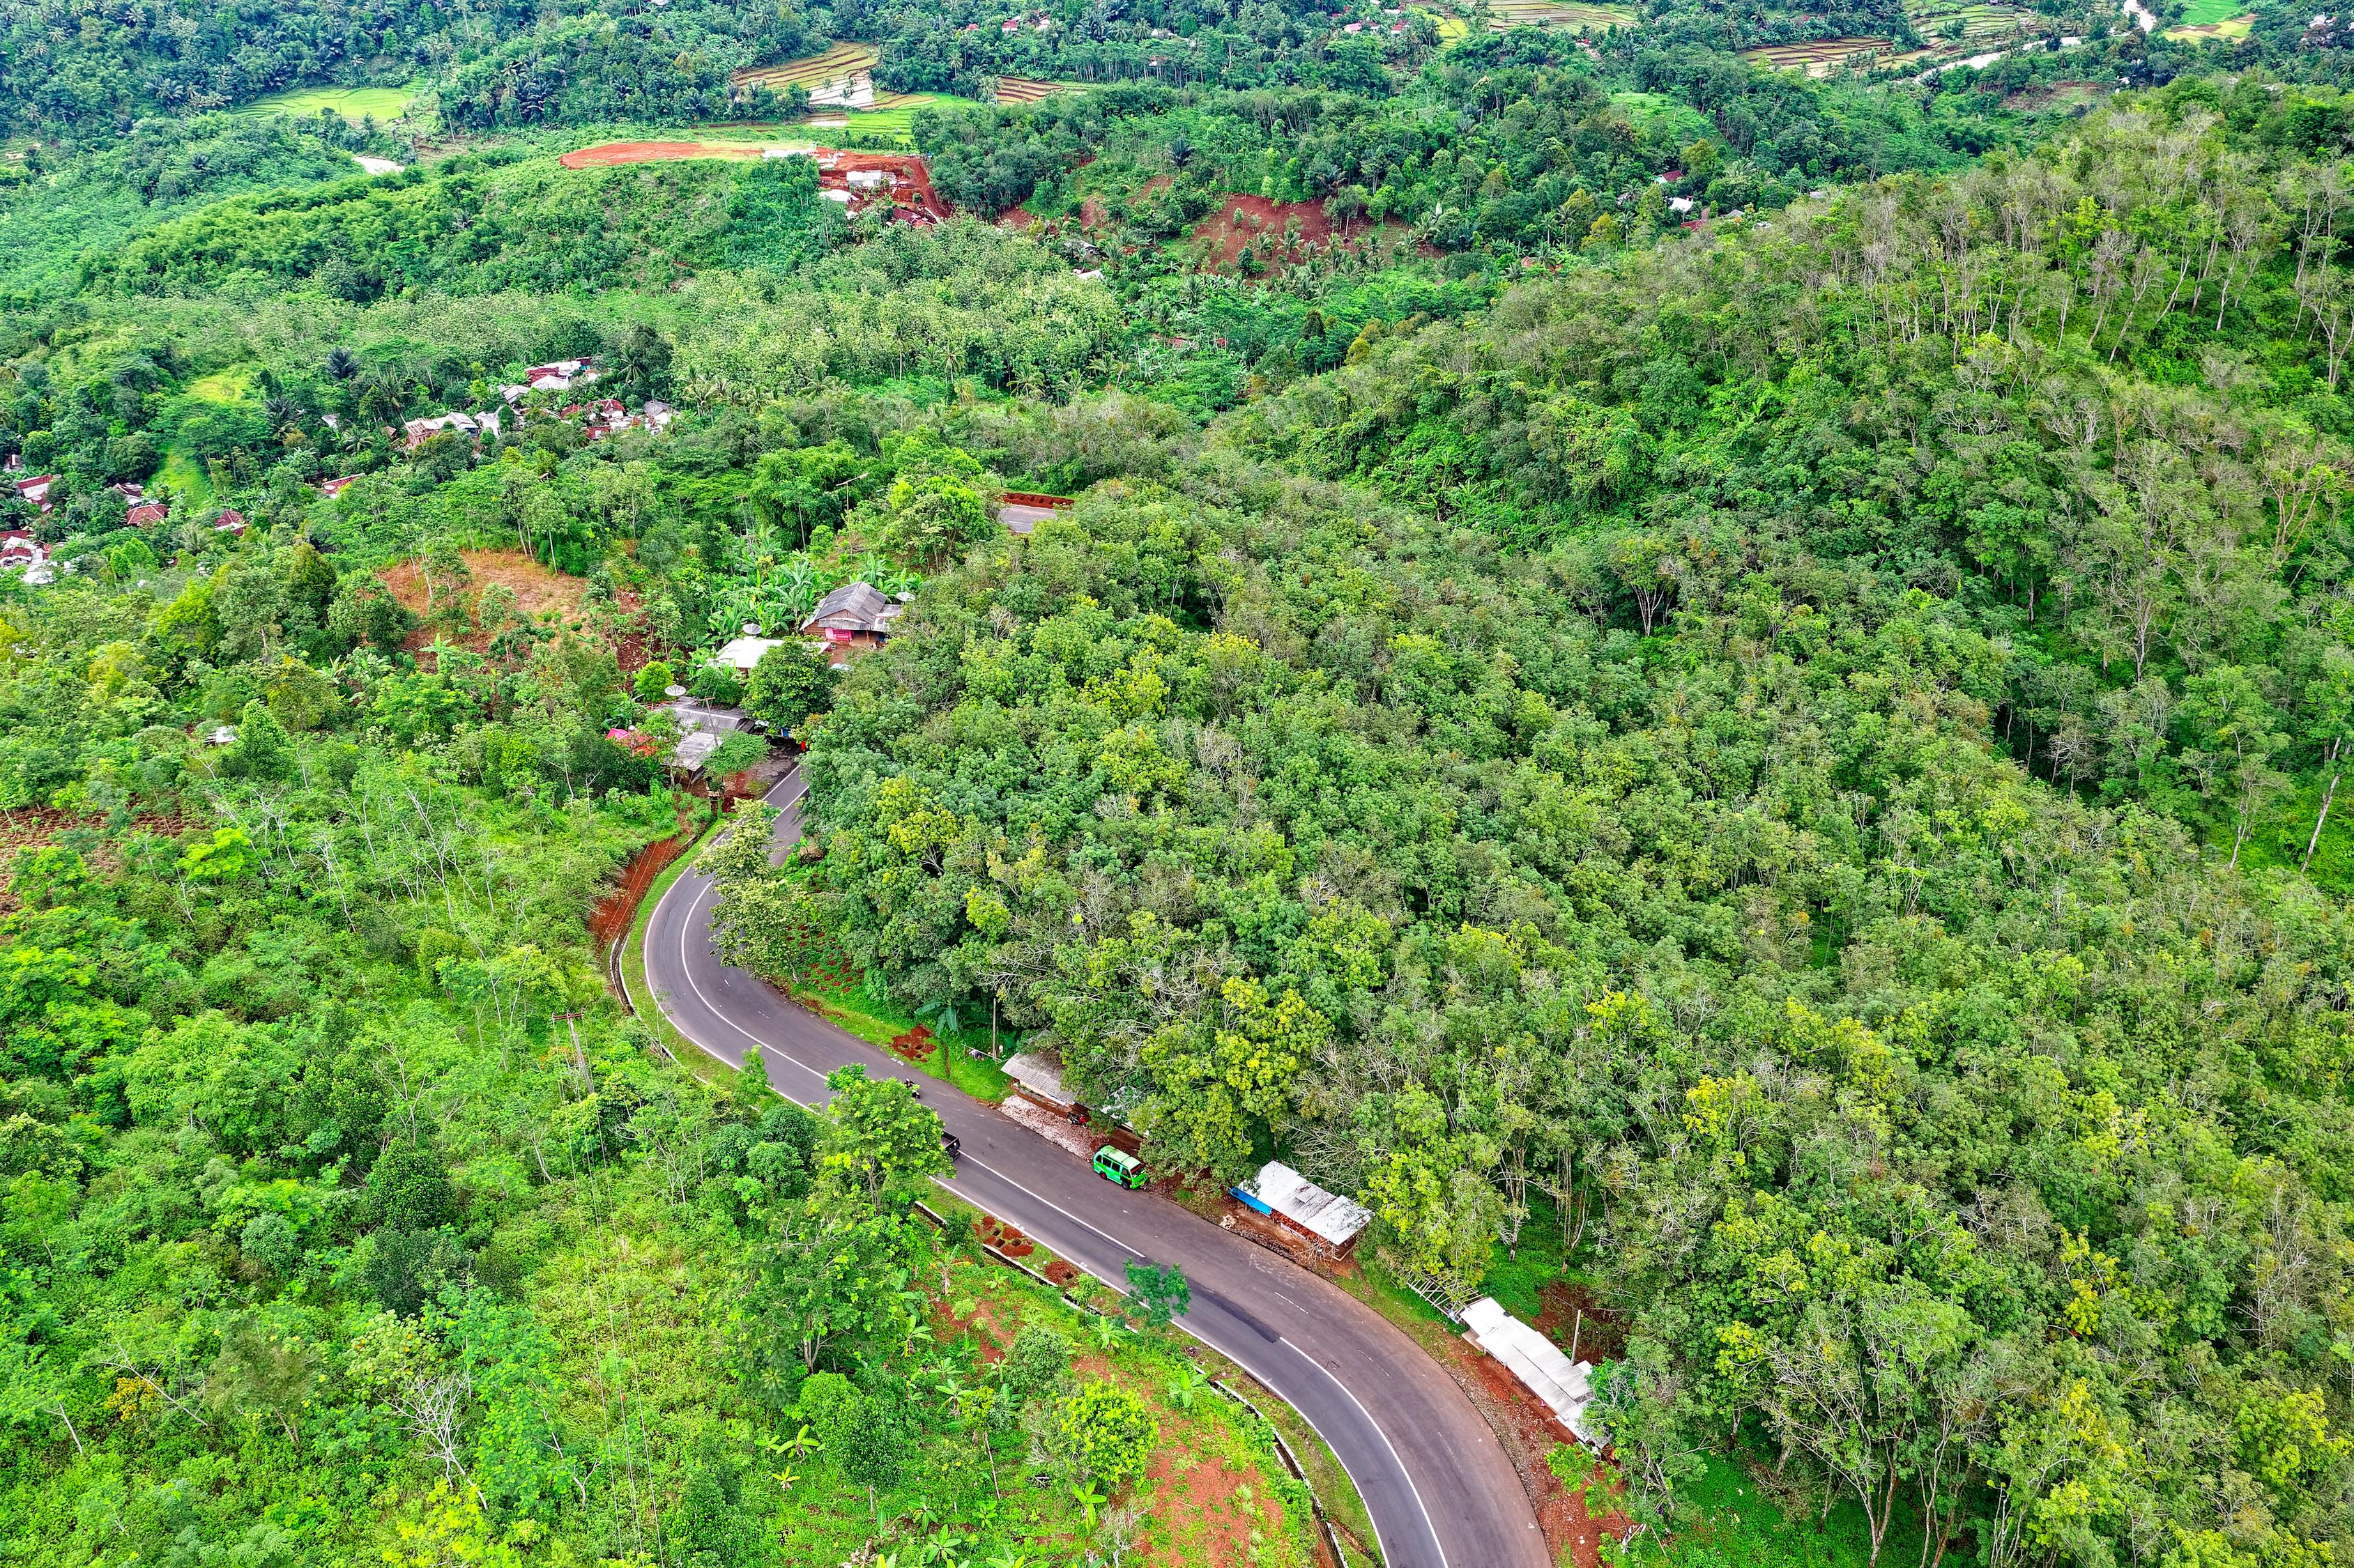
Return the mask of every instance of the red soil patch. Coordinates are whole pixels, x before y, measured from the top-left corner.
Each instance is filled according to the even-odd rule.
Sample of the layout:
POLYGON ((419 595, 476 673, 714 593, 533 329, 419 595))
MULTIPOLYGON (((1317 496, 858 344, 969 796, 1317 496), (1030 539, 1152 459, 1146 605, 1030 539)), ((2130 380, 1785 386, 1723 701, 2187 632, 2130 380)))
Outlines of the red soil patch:
POLYGON ((1060 1259, 1049 1260, 1042 1271, 1051 1282, 1058 1287, 1067 1287, 1079 1277, 1080 1271, 1066 1262, 1060 1259))
POLYGON ((893 1037, 889 1043, 891 1050, 896 1054, 912 1063, 919 1063, 929 1060, 935 1049, 933 1033, 927 1025, 918 1024, 912 1030, 893 1037))
POLYGON ((709 157, 738 158, 759 155, 759 148, 742 146, 728 147, 691 142, 630 142, 607 143, 563 154, 557 160, 563 166, 573 169, 709 157))
POLYGON ((934 191, 929 181, 927 161, 923 157, 819 148, 820 182, 822 188, 847 188, 847 176, 853 173, 881 172, 892 176, 889 196, 896 214, 919 223, 944 223, 949 216, 948 206, 934 191))
POLYGON ((1485 1416, 1522 1481, 1554 1561, 1565 1555, 1580 1568, 1596 1568, 1602 1534, 1623 1537, 1630 1522, 1614 1512, 1592 1516, 1545 1464, 1555 1448, 1575 1440, 1553 1414, 1501 1363, 1450 1335, 1446 1363, 1485 1416))
MULTIPOLYGON (((503 587, 513 595, 515 612, 525 620, 549 618, 565 626, 581 625, 587 581, 555 571, 518 549, 461 552, 470 577, 459 591, 471 630, 451 639, 453 644, 482 652, 490 639, 478 626, 482 595, 493 587, 503 587)), ((635 594, 624 591, 618 602, 621 619, 602 630, 613 645, 624 673, 631 673, 651 657, 648 640, 634 621, 640 606, 635 594)), ((428 590, 414 559, 403 559, 377 574, 397 600, 421 619, 427 614, 428 590)), ((437 631, 422 623, 407 639, 404 646, 414 655, 429 649, 437 631)))
POLYGON ((1009 1257, 1020 1258, 1033 1255, 1035 1246, 1016 1228, 1007 1225, 994 1216, 984 1214, 975 1226, 975 1235, 985 1245, 991 1246, 1009 1257))
POLYGON ((943 1338, 962 1334, 971 1338, 984 1364, 993 1364, 1002 1360, 1019 1328, 1003 1321, 994 1302, 977 1300, 970 1314, 960 1319, 946 1301, 935 1302, 933 1311, 938 1330, 945 1330, 943 1338))
POLYGON ((600 945, 621 939, 633 924, 638 907, 652 882, 691 844, 695 835, 690 829, 684 829, 634 853, 624 869, 615 890, 593 908, 588 923, 592 938, 600 945))
POLYGON ((1194 1463, 1180 1471, 1180 1463, 1194 1450, 1190 1443, 1163 1441, 1137 1493, 1152 1498, 1159 1516, 1186 1537, 1193 1552, 1173 1551, 1152 1559, 1157 1563, 1175 1564, 1190 1561, 1235 1564, 1253 1561, 1258 1549, 1251 1538, 1255 1531, 1272 1536, 1277 1532, 1282 1513, 1266 1477, 1229 1467, 1225 1462, 1194 1463), (1257 1480, 1247 1504, 1237 1496, 1241 1488, 1257 1480))
POLYGON ((1312 248, 1327 248, 1334 243, 1356 244, 1388 228, 1404 226, 1351 220, 1345 237, 1320 204, 1309 202, 1283 203, 1257 196, 1228 196, 1221 208, 1201 221, 1193 230, 1196 242, 1215 252, 1207 258, 1208 264, 1220 267, 1235 266, 1246 247, 1262 233, 1274 235, 1279 242, 1276 260, 1296 263, 1312 248), (1297 240, 1288 244, 1280 243, 1288 225, 1297 221, 1297 240))
MULTIPOLYGON (((847 189, 847 176, 854 172, 885 172, 893 176, 889 200, 895 210, 915 221, 929 223, 946 222, 949 208, 932 189, 923 157, 822 148, 811 149, 819 164, 821 188, 847 189)), ((669 141, 610 143, 568 152, 558 158, 567 169, 705 158, 755 161, 764 155, 764 149, 754 143, 669 141)))
MULTIPOLYGON (((48 845, 71 828, 103 830, 107 819, 101 817, 77 817, 50 807, 0 808, 0 916, 15 911, 20 905, 9 880, 18 852, 48 845)), ((133 819, 134 828, 161 837, 178 838, 194 825, 177 817, 150 814, 133 819)), ((120 869, 111 845, 101 845, 87 857, 102 871, 111 874, 120 869)))

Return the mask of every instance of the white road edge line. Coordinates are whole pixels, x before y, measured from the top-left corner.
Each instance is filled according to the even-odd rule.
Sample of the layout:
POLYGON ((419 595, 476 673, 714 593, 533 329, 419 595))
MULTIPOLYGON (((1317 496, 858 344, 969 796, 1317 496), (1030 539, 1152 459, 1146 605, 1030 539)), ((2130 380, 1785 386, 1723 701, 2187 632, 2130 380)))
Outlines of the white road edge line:
MULTIPOLYGON (((1415 1500, 1442 1568, 1449 1568, 1444 1547, 1411 1473, 1384 1430, 1349 1387, 1320 1361, 1285 1337, 1278 1336, 1277 1340, 1316 1369, 1344 1393, 1364 1419, 1367 1425, 1379 1436, 1415 1500)), ((695 994, 709 1012, 759 1050, 821 1079, 824 1076, 779 1048, 764 1042, 737 1023, 707 996, 695 980, 687 954, 688 935, 695 927, 695 916, 716 885, 708 881, 689 905, 686 919, 683 922, 678 948, 680 970, 695 994)), ((971 1163, 1004 1183, 1099 1236, 1126 1255, 1142 1260, 1146 1255, 976 1157, 969 1157, 971 1163)), ((1241 1355, 1219 1348, 1179 1319, 1175 1324, 1201 1342, 1241 1366, 1264 1385, 1274 1387, 1265 1375, 1250 1368, 1241 1355)), ((1286 1400, 1285 1404, 1317 1434, 1346 1474, 1349 1468, 1321 1428, 1296 1405, 1286 1400)), ((1390 1554, 1377 1519, 1370 1507, 1365 1510, 1376 1536, 1376 1544, 1384 1561, 1390 1554)), ((1113 1280, 1081 1264, 1083 1270, 1122 1295, 1129 1294, 1125 1280, 1113 1280)), ((724 1065, 727 1064, 716 1049, 682 1028, 680 1032, 724 1065)), ((953 1192, 949 1180, 933 1177, 935 1183, 953 1192)), ((779 1089, 774 1091, 791 1103, 803 1104, 779 1089)), ((816 1105, 805 1105, 804 1108, 816 1109, 816 1105)), ((649 975, 649 990, 655 989, 649 975)), ((667 890, 663 902, 669 902, 667 890)), ((662 913, 658 904, 655 917, 662 913)))
MULTIPOLYGON (((1380 1436, 1416 1501, 1442 1568, 1447 1568, 1447 1561, 1443 1544, 1409 1467, 1405 1465, 1386 1432, 1363 1405, 1356 1394, 1324 1364, 1284 1336, 1279 1341, 1320 1372, 1347 1396, 1371 1428, 1380 1436)), ((1375 1529, 1378 1541, 1379 1528, 1376 1522, 1375 1529)))

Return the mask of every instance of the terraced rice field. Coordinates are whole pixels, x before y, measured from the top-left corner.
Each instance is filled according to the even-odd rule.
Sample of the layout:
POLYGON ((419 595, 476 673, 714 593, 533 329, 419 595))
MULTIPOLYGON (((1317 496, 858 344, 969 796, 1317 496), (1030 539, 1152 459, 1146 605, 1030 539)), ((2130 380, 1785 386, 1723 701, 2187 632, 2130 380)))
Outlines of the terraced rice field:
POLYGON ((1604 4, 1575 3, 1572 0, 1489 0, 1490 26, 1499 31, 1519 26, 1556 26, 1582 32, 1601 32, 1612 26, 1631 27, 1638 18, 1632 6, 1604 4))
POLYGON ((2026 28, 2033 28, 2036 21, 2020 7, 1998 3, 1958 3, 1955 0, 1925 0, 1908 8, 1908 17, 1916 31, 1934 46, 1978 46, 2009 39, 2026 28), (1947 36, 1956 21, 1962 23, 1961 37, 1956 40, 1947 36))
POLYGON ((332 110, 355 124, 370 115, 381 123, 398 119, 419 94, 414 87, 390 88, 312 88, 290 90, 256 99, 232 111, 239 116, 286 115, 306 118, 317 115, 322 110, 332 110))
POLYGON ((1808 77, 1824 77, 1866 55, 1886 58, 1893 41, 1884 37, 1846 37, 1802 43, 1767 46, 1743 51, 1743 58, 1778 70, 1803 70, 1808 77))
POLYGON ((997 102, 1009 104, 1034 103, 1059 92, 1076 90, 1085 84, 1007 76, 997 78, 996 95, 997 102))
POLYGON ((841 41, 817 56, 737 72, 731 80, 739 90, 763 84, 780 93, 792 85, 805 89, 814 108, 889 110, 922 103, 925 98, 878 90, 870 72, 879 55, 872 46, 841 41))

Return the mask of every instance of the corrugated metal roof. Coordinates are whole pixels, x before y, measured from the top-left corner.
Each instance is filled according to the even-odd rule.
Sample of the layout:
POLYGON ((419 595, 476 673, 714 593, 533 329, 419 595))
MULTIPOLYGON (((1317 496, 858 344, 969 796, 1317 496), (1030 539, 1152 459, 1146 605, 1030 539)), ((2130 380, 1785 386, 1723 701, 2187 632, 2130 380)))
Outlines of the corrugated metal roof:
POLYGON ((781 644, 782 640, 747 635, 737 638, 725 644, 715 656, 716 662, 741 672, 748 673, 754 669, 767 652, 781 644))
POLYGON ((701 768, 722 743, 724 736, 720 732, 697 729, 688 732, 677 744, 670 759, 671 765, 690 772, 701 768))
POLYGON ((1462 1316, 1470 1340, 1500 1361, 1544 1403, 1581 1441, 1598 1446, 1602 1441, 1585 1421, 1592 1395, 1590 1362, 1572 1363, 1565 1353, 1532 1327, 1513 1317, 1492 1298, 1483 1298, 1467 1306, 1462 1316))
POLYGON ((1353 1202, 1318 1186, 1288 1165, 1271 1160, 1250 1181, 1238 1189, 1260 1200, 1271 1212, 1298 1224, 1336 1247, 1345 1247, 1371 1221, 1370 1212, 1353 1202))
POLYGON ((1009 1058, 1003 1065, 1003 1070, 1015 1083, 1037 1097, 1057 1105, 1069 1105, 1076 1102, 1063 1086, 1059 1067, 1043 1056, 1029 1053, 1020 1053, 1009 1058))

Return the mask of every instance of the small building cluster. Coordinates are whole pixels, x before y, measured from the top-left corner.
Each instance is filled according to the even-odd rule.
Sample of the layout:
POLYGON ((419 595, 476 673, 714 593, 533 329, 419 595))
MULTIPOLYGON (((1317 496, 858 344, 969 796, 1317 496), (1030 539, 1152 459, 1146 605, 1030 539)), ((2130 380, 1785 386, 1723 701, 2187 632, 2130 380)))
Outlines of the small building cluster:
POLYGON ((501 432, 501 415, 494 410, 473 414, 451 409, 439 416, 406 420, 402 427, 404 450, 415 450, 433 437, 446 431, 464 435, 477 442, 487 437, 495 440, 501 432))
POLYGON ((0 533, 0 571, 22 572, 27 583, 38 586, 53 581, 53 573, 46 549, 28 530, 16 529, 0 533))
MULTIPOLYGON (((851 655, 882 646, 906 606, 906 596, 895 599, 861 580, 841 586, 821 599, 797 632, 799 638, 826 652, 834 666, 845 666, 851 655)), ((748 623, 740 635, 723 645, 714 656, 714 662, 747 678, 769 651, 782 644, 784 639, 761 635, 758 626, 748 623)))
POLYGON ((39 513, 46 515, 52 510, 54 503, 49 496, 58 476, 46 473, 13 481, 13 487, 18 498, 36 506, 39 513))
POLYGON ((528 368, 523 382, 501 387, 500 391, 506 402, 514 404, 529 392, 565 392, 587 386, 599 378, 602 372, 590 358, 563 360, 528 368))
MULTIPOLYGON (((1026 30, 1041 33, 1052 32, 1059 25, 1053 17, 1042 12, 1020 13, 998 23, 998 30, 1003 35, 1012 36, 1026 30)), ((963 33, 972 33, 983 30, 981 23, 968 23, 960 29, 963 33)))
POLYGON ((819 171, 820 195, 855 215, 877 205, 888 207, 887 217, 923 226, 946 222, 949 213, 932 189, 925 160, 919 156, 843 151, 821 147, 808 153, 779 149, 781 156, 812 156, 819 171))
POLYGON ((638 413, 629 413, 620 399, 604 397, 588 405, 567 407, 559 412, 560 418, 580 418, 588 441, 592 443, 631 429, 663 430, 675 416, 673 408, 662 401, 648 399, 638 413))
MULTIPOLYGON (((553 418, 579 423, 588 440, 594 443, 632 429, 663 430, 676 415, 667 403, 649 398, 637 412, 631 412, 620 398, 606 397, 566 405, 554 411, 553 418)), ((465 436, 474 442, 499 439, 510 418, 520 424, 525 416, 520 408, 503 413, 496 409, 476 412, 451 410, 437 416, 406 420, 401 429, 404 450, 414 451, 435 436, 447 432, 465 436)), ((514 385, 502 389, 512 400, 526 391, 557 391, 594 379, 593 369, 569 378, 542 378, 528 387, 514 385)), ((320 485, 321 493, 333 496, 352 481, 349 475, 320 485)))

